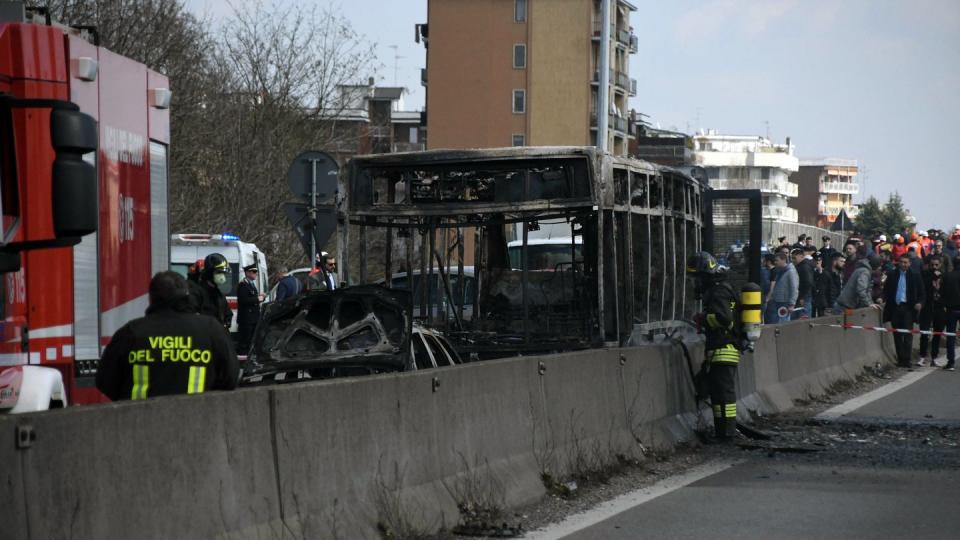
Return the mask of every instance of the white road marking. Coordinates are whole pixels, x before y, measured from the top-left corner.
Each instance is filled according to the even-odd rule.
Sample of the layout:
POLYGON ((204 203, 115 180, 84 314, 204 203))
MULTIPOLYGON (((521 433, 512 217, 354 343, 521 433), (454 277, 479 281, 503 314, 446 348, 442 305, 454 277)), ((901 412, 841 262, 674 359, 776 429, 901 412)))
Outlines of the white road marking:
POLYGON ((816 420, 821 420, 830 421, 846 415, 874 401, 878 400, 902 389, 922 379, 937 370, 934 368, 909 372, 898 379, 887 384, 872 391, 847 401, 820 413, 813 418, 816 420))
POLYGON ((742 462, 744 460, 726 460, 712 462, 695 467, 682 474, 670 477, 650 486, 633 491, 601 504, 594 508, 568 517, 562 521, 530 532, 523 537, 529 539, 558 539, 574 533, 621 513, 707 477, 714 475, 742 462))

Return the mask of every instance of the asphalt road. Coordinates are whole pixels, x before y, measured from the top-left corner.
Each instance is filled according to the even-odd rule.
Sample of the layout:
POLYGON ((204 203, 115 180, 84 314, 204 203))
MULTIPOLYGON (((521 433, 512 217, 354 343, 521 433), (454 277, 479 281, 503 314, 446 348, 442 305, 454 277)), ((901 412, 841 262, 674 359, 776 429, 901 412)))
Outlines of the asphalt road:
POLYGON ((547 530, 539 536, 576 539, 715 538, 811 539, 820 538, 934 539, 960 538, 960 372, 931 372, 900 373, 916 381, 823 424, 801 420, 792 425, 768 426, 776 435, 769 448, 732 448, 717 453, 721 457, 736 464, 659 495, 648 495, 646 501, 614 514, 617 509, 579 517, 580 524, 547 530))

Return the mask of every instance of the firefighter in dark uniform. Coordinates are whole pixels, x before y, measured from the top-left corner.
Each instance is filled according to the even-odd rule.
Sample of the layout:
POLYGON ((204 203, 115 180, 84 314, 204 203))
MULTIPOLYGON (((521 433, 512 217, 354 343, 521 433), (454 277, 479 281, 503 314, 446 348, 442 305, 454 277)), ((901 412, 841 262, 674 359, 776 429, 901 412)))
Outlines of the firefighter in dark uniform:
POLYGON ((237 298, 238 310, 237 314, 238 334, 238 354, 247 354, 251 344, 251 340, 257 325, 260 314, 260 304, 266 296, 257 290, 256 282, 258 275, 258 269, 256 264, 252 264, 243 268, 244 272, 244 278, 239 284, 237 290, 237 298))
POLYGON ((709 393, 713 411, 715 437, 722 441, 731 439, 736 435, 737 417, 736 404, 737 400, 736 389, 737 368, 740 358, 741 333, 737 316, 738 308, 736 294, 726 275, 712 255, 706 252, 700 252, 688 259, 687 272, 697 277, 698 296, 702 295, 703 311, 701 317, 701 326, 705 335, 706 367, 708 371, 709 393))
POLYGON ((194 312, 211 316, 220 322, 225 328, 229 329, 232 322, 233 314, 224 295, 218 287, 229 281, 230 267, 224 256, 218 253, 213 253, 205 257, 202 270, 197 281, 190 281, 189 285, 191 301, 194 312))
POLYGON ((151 279, 149 292, 150 304, 144 317, 129 322, 117 331, 104 351, 96 376, 96 387, 112 400, 140 400, 161 395, 182 394, 195 394, 218 389, 228 390, 236 387, 239 375, 238 361, 228 334, 218 321, 208 316, 192 313, 186 279, 174 272, 160 272, 151 279))

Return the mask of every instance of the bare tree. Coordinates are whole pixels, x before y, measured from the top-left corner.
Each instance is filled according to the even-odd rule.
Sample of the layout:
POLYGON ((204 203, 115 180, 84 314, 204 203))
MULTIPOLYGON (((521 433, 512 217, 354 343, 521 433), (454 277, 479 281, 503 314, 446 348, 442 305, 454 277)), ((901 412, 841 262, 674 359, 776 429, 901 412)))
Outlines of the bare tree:
POLYGON ((54 17, 62 22, 97 26, 103 46, 142 62, 169 76, 173 90, 169 208, 172 231, 214 232, 231 231, 256 244, 275 262, 295 265, 304 261, 304 254, 282 211, 282 203, 293 198, 286 185, 286 172, 293 158, 304 149, 334 151, 367 135, 338 121, 349 104, 341 99, 340 86, 360 83, 375 71, 373 47, 354 32, 349 22, 330 8, 304 8, 259 2, 232 4, 233 13, 212 33, 210 21, 200 20, 185 9, 182 0, 52 0, 47 3, 54 17))
POLYGON ((266 250, 276 261, 292 265, 304 260, 302 249, 282 211, 282 204, 293 198, 286 184, 286 172, 295 155, 307 149, 331 150, 342 140, 344 131, 336 129, 336 120, 346 105, 339 98, 341 86, 354 83, 372 70, 373 47, 362 43, 347 21, 329 9, 308 11, 258 2, 235 8, 233 16, 225 22, 216 40, 210 68, 221 83, 215 94, 206 95, 198 132, 206 134, 202 157, 188 166, 194 173, 183 179, 188 184, 170 201, 174 215, 183 216, 182 223, 202 223, 210 230, 232 230, 266 250))

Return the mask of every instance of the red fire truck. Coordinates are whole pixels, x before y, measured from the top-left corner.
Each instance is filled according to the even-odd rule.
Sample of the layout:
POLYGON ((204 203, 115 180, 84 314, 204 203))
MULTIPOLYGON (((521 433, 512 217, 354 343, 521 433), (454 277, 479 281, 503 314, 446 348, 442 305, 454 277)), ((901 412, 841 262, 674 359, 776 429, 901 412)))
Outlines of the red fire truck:
MULTIPOLYGON (((170 93, 167 78, 132 60, 96 45, 87 31, 60 26, 27 13, 19 20, 0 21, 0 137, 2 224, 0 247, 0 371, 10 365, 21 371, 34 370, 18 366, 53 367, 61 373, 70 405, 106 401, 93 384, 98 358, 114 332, 131 319, 142 316, 148 304, 148 284, 153 273, 169 269, 167 198, 170 93), (73 115, 61 121, 62 110, 73 115)), ((5 10, 0 17, 17 19, 5 10)))

